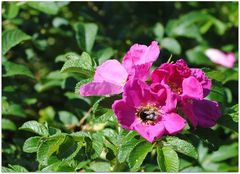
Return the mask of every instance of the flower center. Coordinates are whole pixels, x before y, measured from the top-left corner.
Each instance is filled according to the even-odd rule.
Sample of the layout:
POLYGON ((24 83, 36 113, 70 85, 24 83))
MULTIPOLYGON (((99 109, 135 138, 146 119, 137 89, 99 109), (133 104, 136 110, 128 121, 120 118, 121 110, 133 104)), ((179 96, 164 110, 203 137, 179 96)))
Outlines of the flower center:
POLYGON ((155 121, 159 118, 160 114, 159 110, 158 109, 155 105, 149 105, 145 106, 141 106, 138 110, 137 108, 137 112, 136 115, 140 118, 142 122, 149 124, 154 124, 155 121))
POLYGON ((173 92, 179 95, 182 94, 182 88, 180 87, 175 83, 170 81, 169 83, 168 81, 168 84, 172 91, 173 92))

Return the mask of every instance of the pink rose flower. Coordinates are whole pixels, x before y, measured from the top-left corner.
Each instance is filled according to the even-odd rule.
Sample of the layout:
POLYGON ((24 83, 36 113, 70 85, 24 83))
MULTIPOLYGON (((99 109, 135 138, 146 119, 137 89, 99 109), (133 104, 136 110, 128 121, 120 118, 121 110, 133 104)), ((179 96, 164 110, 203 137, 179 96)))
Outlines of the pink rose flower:
POLYGON ((205 50, 205 54, 213 63, 221 65, 227 68, 231 68, 233 67, 236 60, 236 59, 233 53, 230 52, 225 54, 225 53, 217 49, 212 48, 205 50))
POLYGON ((192 76, 191 74, 191 70, 187 65, 184 60, 180 59, 175 64, 167 63, 162 64, 160 67, 155 69, 152 74, 152 82, 155 83, 160 83, 164 85, 168 88, 169 88, 171 92, 177 96, 179 101, 183 99, 184 98, 189 98, 202 99, 203 97, 203 88, 201 84, 196 77, 192 76))
POLYGON ((175 134, 180 131, 185 127, 185 120, 180 116, 172 111, 177 107, 170 102, 174 102, 174 98, 172 96, 168 96, 167 89, 163 86, 159 84, 149 86, 144 82, 138 79, 134 79, 128 81, 124 87, 123 96, 122 100, 116 100, 112 106, 112 108, 117 117, 118 120, 123 128, 130 130, 135 130, 143 137, 150 142, 154 142, 155 138, 159 138, 165 134, 175 134))
POLYGON ((167 63, 163 64, 158 68, 153 71, 152 76, 152 83, 160 83, 167 87, 168 90, 176 96, 180 104, 180 108, 185 115, 190 121, 195 128, 198 125, 202 127, 210 127, 216 124, 217 119, 220 117, 220 109, 218 103, 215 101, 204 100, 203 98, 207 96, 210 92, 212 83, 210 79, 208 79, 204 72, 200 69, 196 68, 192 68, 190 69, 184 61, 184 60, 180 59, 174 64, 169 64, 167 63))
POLYGON ((134 44, 123 58, 123 65, 116 60, 109 60, 105 62, 101 65, 97 67, 94 77, 92 82, 86 84, 81 86, 80 91, 80 96, 95 96, 112 95, 121 93, 123 91, 123 87, 127 81, 127 80, 135 78, 145 80, 149 77, 150 68, 152 64, 157 58, 159 54, 160 50, 157 42, 153 41, 149 47, 144 45, 134 44))

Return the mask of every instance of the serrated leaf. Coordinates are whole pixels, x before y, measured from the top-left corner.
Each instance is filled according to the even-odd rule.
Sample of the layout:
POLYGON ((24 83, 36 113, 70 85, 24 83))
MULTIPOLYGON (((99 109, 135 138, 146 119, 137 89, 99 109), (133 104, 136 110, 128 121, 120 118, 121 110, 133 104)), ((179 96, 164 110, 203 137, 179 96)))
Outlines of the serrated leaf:
POLYGON ((153 146, 152 144, 146 141, 142 142, 136 145, 132 151, 130 153, 128 160, 128 164, 131 169, 131 171, 138 171, 140 167, 147 155, 152 150, 153 146))
POLYGON ((58 150, 60 145, 64 142, 65 136, 62 134, 47 138, 44 140, 42 140, 37 152, 37 160, 40 164, 45 165, 47 165, 49 157, 55 152, 58 150))
POLYGON ((167 136, 166 138, 167 142, 163 145, 165 146, 169 146, 174 150, 178 152, 193 158, 196 159, 198 159, 198 154, 196 148, 190 143, 184 140, 180 139, 177 137, 171 136, 167 136))
MULTIPOLYGON (((18 165, 14 165, 8 164, 9 168, 13 169, 12 170, 11 172, 28 172, 28 170, 22 166, 18 165)), ((10 172, 10 171, 9 170, 9 172, 10 172)))
POLYGON ((109 109, 110 110, 106 110, 108 111, 106 112, 102 115, 97 118, 95 122, 98 123, 104 123, 108 121, 111 121, 112 119, 115 115, 113 111, 109 109))
POLYGON ((210 93, 206 98, 212 100, 217 101, 224 105, 226 102, 226 96, 225 94, 223 85, 219 82, 214 80, 212 80, 212 87, 210 93))
POLYGON ((169 147, 158 147, 157 150, 158 156, 157 154, 157 159, 160 170, 166 172, 178 172, 179 170, 179 161, 177 153, 171 148, 169 147))
POLYGON ((9 61, 6 61, 2 63, 3 65, 3 75, 1 76, 6 77, 7 77, 19 75, 26 76, 31 78, 35 78, 34 76, 27 66, 20 64, 13 63, 9 61))
POLYGON ((164 48, 171 52, 171 53, 179 55, 181 52, 181 47, 179 43, 176 39, 170 38, 164 38, 161 42, 160 46, 162 47, 160 48, 164 48))
POLYGON ((86 132, 81 131, 77 132, 74 132, 69 135, 73 137, 75 141, 83 141, 85 137, 87 137, 91 139, 91 134, 90 136, 89 132, 86 132))
POLYGON ((119 146, 118 159, 119 162, 122 163, 128 159, 130 153, 134 148, 136 146, 144 140, 138 140, 134 138, 130 138, 128 141, 122 142, 123 143, 119 146))
POLYGON ((230 108, 229 114, 234 122, 238 123, 238 104, 236 104, 230 108))
POLYGON ((15 123, 8 119, 2 118, 2 129, 5 130, 10 130, 15 131, 17 128, 15 124, 15 123))
POLYGON ((86 52, 91 53, 92 48, 94 44, 96 35, 97 35, 98 27, 96 24, 92 23, 77 23, 74 27, 76 33, 76 37, 78 44, 81 50, 86 51, 86 52))
POLYGON ((58 151, 57 155, 59 159, 64 160, 71 160, 76 156, 78 152, 81 148, 83 145, 83 140, 82 142, 78 141, 80 142, 75 142, 73 138, 69 136, 66 136, 65 140, 64 141, 61 145, 58 151))
POLYGON ((166 169, 164 161, 164 157, 162 149, 162 147, 157 147, 157 160, 158 166, 161 172, 166 172, 166 169))
POLYGON ((96 172, 110 172, 110 167, 111 167, 109 163, 105 162, 94 162, 96 163, 92 163, 90 166, 90 169, 96 172))
POLYGON ((22 30, 16 29, 12 29, 8 30, 5 30, 2 34, 2 53, 3 55, 7 53, 9 49, 15 46, 21 42, 27 40, 31 39, 31 36, 28 35, 21 31, 22 30))
POLYGON ((80 93, 80 87, 85 84, 90 82, 94 79, 91 78, 86 79, 82 80, 76 84, 75 89, 75 93, 79 95, 80 93))
POLYGON ((23 147, 23 151, 29 153, 37 152, 38 148, 40 144, 41 137, 37 136, 33 137, 31 137, 27 139, 24 143, 23 147))
POLYGON ((94 73, 93 63, 91 57, 85 52, 84 51, 81 55, 81 56, 72 55, 68 55, 69 57, 67 61, 64 64, 61 70, 61 72, 76 72, 88 77, 92 77, 94 73))
POLYGON ((18 129, 23 130, 35 133, 39 135, 46 136, 50 135, 49 134, 47 129, 44 125, 39 123, 36 121, 29 121, 25 123, 18 129))
POLYGON ((57 2, 27 2, 27 5, 37 10, 50 15, 54 15, 58 13, 59 7, 56 3, 57 2))
POLYGON ((93 157, 99 157, 103 150, 104 137, 102 133, 98 132, 97 133, 93 133, 92 136, 92 147, 95 151, 95 155, 94 153, 93 157))

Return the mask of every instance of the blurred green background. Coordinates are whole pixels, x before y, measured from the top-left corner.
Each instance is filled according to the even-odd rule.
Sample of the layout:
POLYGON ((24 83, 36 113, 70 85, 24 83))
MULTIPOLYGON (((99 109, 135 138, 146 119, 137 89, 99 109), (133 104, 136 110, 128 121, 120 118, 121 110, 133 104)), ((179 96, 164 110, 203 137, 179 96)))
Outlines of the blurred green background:
MULTIPOLYGON (((18 164, 23 166, 30 171, 38 171, 38 164, 35 160, 35 154, 25 153, 22 149, 24 141, 33 134, 17 130, 23 123, 29 120, 36 120, 43 124, 46 120, 49 125, 60 129, 66 132, 72 132, 80 129, 79 122, 98 98, 94 97, 84 98, 75 93, 75 84, 83 78, 76 73, 61 73, 60 71, 66 59, 65 53, 79 54, 86 50, 98 65, 110 58, 121 59, 133 43, 149 45, 152 40, 158 40, 161 50, 160 56, 153 66, 158 66, 162 63, 167 61, 172 53, 174 61, 180 58, 186 59, 190 67, 206 68, 205 70, 212 79, 216 80, 216 90, 221 91, 218 98, 223 106, 223 114, 230 112, 231 107, 238 103, 238 63, 236 62, 234 68, 228 69, 215 65, 203 53, 208 48, 216 48, 226 52, 233 52, 238 60, 238 2, 113 2, 12 2, 2 2, 2 40, 3 44, 2 51, 2 153, 2 162, 3 166, 18 164), (81 46, 81 37, 91 38, 90 44, 86 46, 81 46), (87 31, 81 31, 83 25, 87 31), (93 33, 97 30, 96 39, 93 33), (11 31, 16 32, 11 35, 11 31)), ((237 171, 238 158, 237 145, 238 140, 237 121, 228 123, 224 119, 219 121, 220 126, 215 128, 216 133, 215 137, 223 148, 216 156, 224 155, 227 149, 232 154, 219 161, 211 161, 213 157, 204 162, 200 161, 189 165, 182 166, 181 171, 237 171)), ((212 154, 212 150, 199 146, 201 155, 212 154)), ((146 165, 143 171, 158 171, 154 165, 146 165)), ((237 115, 233 117, 238 120, 237 115)))

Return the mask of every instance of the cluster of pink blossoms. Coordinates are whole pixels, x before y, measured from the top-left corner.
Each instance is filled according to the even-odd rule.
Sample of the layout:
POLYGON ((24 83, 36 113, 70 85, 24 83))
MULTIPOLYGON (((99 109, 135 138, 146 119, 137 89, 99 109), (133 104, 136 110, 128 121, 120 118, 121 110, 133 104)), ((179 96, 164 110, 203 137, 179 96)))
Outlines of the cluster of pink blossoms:
POLYGON ((122 93, 122 99, 117 100, 113 103, 112 108, 118 120, 123 128, 136 131, 147 140, 151 142, 160 137, 166 134, 171 135, 175 134, 185 128, 186 124, 186 120, 176 112, 177 107, 189 120, 193 127, 201 126, 202 127, 210 127, 215 125, 217 120, 221 115, 219 106, 217 102, 204 99, 209 93, 211 89, 211 81, 200 68, 189 68, 182 58, 174 63, 165 63, 155 69, 150 74, 150 69, 153 63, 159 56, 160 50, 157 42, 153 41, 149 47, 135 43, 126 54, 123 59, 122 64, 115 60, 109 60, 105 62, 97 68, 92 82, 84 85, 80 89, 80 95, 85 96, 96 96, 113 95, 122 93))

